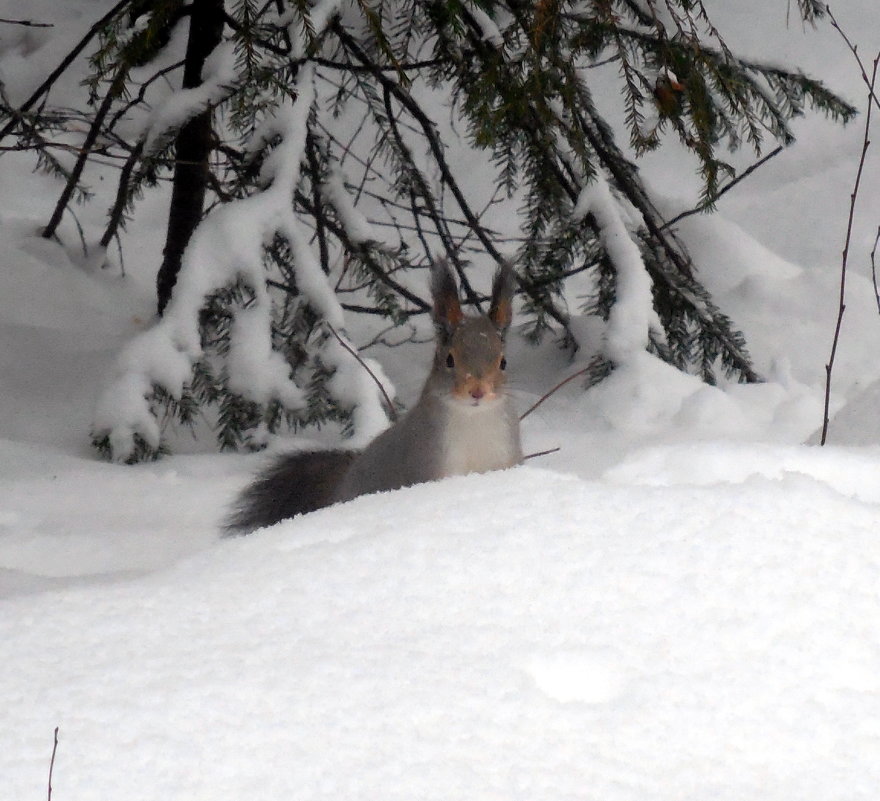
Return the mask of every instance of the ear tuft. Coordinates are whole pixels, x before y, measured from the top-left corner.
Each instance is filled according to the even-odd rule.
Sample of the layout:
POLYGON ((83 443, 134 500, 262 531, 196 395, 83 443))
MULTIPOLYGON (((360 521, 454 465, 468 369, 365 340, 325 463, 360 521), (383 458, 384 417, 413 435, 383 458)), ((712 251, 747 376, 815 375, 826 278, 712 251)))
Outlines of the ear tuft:
POLYGON ((449 335, 460 324, 463 318, 463 313, 461 309, 457 286, 451 270, 446 259, 441 259, 432 263, 431 272, 431 288, 433 303, 433 319, 435 324, 449 335))
POLYGON ((505 262, 496 272, 493 282, 491 301, 488 317, 496 327, 503 334, 511 324, 513 315, 512 302, 516 286, 516 276, 512 266, 509 262, 505 262))

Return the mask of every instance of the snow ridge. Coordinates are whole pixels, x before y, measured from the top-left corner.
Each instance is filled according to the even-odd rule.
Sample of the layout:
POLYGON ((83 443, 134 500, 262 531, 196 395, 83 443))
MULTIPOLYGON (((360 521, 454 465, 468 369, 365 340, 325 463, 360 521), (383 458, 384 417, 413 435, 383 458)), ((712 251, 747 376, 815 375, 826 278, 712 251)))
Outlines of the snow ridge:
MULTIPOLYGON (((652 283, 636 240, 631 232, 643 224, 640 213, 624 199, 615 197, 608 181, 599 167, 590 175, 585 175, 566 140, 556 131, 557 148, 560 156, 581 182, 580 192, 571 214, 574 223, 580 223, 591 214, 598 225, 600 238, 603 248, 616 269, 616 294, 605 332, 604 350, 606 357, 620 367, 640 358, 648 346, 650 333, 661 336, 663 329, 653 305, 652 283), (630 220, 623 219, 626 212, 630 220)), ((557 101, 550 104, 560 120, 564 120, 564 111, 557 101)))
POLYGON ((605 355, 618 365, 631 362, 634 355, 642 353, 648 346, 650 329, 662 330, 653 307, 652 284, 639 248, 631 236, 623 219, 618 202, 613 196, 609 183, 601 171, 597 171, 591 182, 583 186, 572 214, 575 221, 582 221, 588 214, 592 214, 598 224, 600 239, 604 249, 616 268, 616 298, 609 315, 605 343, 605 355))

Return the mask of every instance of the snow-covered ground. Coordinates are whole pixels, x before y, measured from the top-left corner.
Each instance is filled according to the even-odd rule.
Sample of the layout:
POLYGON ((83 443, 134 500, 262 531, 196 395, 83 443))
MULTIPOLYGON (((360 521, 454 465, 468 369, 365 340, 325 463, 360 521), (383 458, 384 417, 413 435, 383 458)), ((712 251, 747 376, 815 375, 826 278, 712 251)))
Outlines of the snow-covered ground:
MULTIPOLYGON (((812 116, 796 124, 799 141, 724 198, 715 217, 690 217, 680 228, 718 302, 746 334, 765 384, 711 388, 648 357, 633 360, 588 394, 570 384, 523 421, 526 452, 562 449, 504 473, 460 478, 355 500, 238 540, 220 540, 216 529, 226 505, 264 457, 211 454, 196 442, 158 463, 129 467, 99 463, 88 449, 88 430, 101 384, 120 346, 149 324, 166 207, 162 196, 146 197, 127 242, 125 271, 94 272, 77 252, 32 236, 50 212, 59 188, 17 153, 0 158, 0 511, 0 799, 44 799, 55 726, 60 729, 53 779, 53 799, 522 799, 526 801, 662 799, 875 799, 880 782, 880 325, 868 258, 880 220, 880 159, 869 158, 854 233, 843 337, 835 374, 830 446, 809 445, 821 423, 824 374, 837 307, 839 257, 862 132, 860 119, 844 131, 812 116)), ((804 66, 865 107, 859 75, 837 35, 785 25, 785 3, 719 2, 718 22, 739 50, 804 66)), ((30 0, 28 17, 68 22, 61 46, 43 29, 0 26, 0 75, 14 99, 25 97, 109 2, 30 0)), ((515 340, 508 356, 514 393, 523 409, 577 367, 549 346, 535 350, 515 340)), ((692 165, 667 150, 647 163, 648 180, 677 211, 693 197, 692 165)), ((410 403, 426 370, 426 347, 371 351, 410 403)), ((854 0, 833 10, 869 60, 880 46, 875 0, 854 0)), ((87 234, 108 204, 78 210, 87 234)), ((0 17, 20 17, 20 4, 1 0, 0 17)))

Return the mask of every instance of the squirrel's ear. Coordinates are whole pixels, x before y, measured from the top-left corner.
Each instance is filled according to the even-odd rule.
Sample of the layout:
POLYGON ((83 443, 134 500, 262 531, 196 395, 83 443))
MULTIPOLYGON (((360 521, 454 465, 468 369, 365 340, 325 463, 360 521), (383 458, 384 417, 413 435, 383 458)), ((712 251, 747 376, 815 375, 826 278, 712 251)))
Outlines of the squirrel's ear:
POLYGON ((436 325, 444 331, 449 334, 462 322, 463 316, 458 295, 458 289, 447 261, 442 259, 432 263, 431 272, 431 289, 433 301, 433 319, 436 325))
POLYGON ((505 332, 512 322, 513 311, 512 302, 516 284, 516 278, 513 267, 506 261, 497 271, 493 281, 491 301, 488 317, 500 332, 505 332))

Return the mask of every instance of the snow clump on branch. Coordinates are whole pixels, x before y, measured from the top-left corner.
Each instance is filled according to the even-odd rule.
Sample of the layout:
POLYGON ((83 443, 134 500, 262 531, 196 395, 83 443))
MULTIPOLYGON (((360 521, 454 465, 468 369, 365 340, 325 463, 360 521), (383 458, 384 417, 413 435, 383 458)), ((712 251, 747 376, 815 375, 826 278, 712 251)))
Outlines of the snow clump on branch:
POLYGON ((591 213, 596 221, 603 249, 616 268, 616 300, 610 311, 605 337, 605 355, 613 362, 620 365, 631 361, 634 355, 642 353, 648 347, 650 330, 661 332, 662 328, 653 306, 652 283, 639 248, 628 231, 619 202, 615 200, 608 182, 601 171, 597 171, 592 181, 582 187, 572 215, 573 219, 579 222, 591 213))
POLYGON ((202 82, 198 87, 180 89, 169 96, 147 118, 143 135, 145 153, 149 154, 158 150, 167 142, 170 137, 191 119, 226 97, 238 79, 237 75, 234 42, 226 41, 217 46, 206 59, 202 72, 202 82))
MULTIPOLYGON (((261 144, 280 136, 280 141, 263 163, 264 191, 215 209, 197 228, 185 253, 175 290, 162 318, 123 349, 112 372, 110 381, 98 402, 93 431, 95 438, 107 437, 114 460, 127 461, 136 449, 135 435, 139 435, 151 449, 159 449, 161 434, 150 401, 156 386, 179 399, 195 365, 203 356, 199 328, 199 313, 212 293, 240 281, 254 295, 247 307, 235 311, 226 366, 229 389, 259 404, 275 398, 293 412, 306 407, 305 392, 293 382, 287 362, 272 346, 272 308, 262 265, 262 248, 280 233, 290 243, 297 289, 313 309, 343 340, 351 351, 329 336, 321 347, 320 359, 334 374, 327 388, 343 406, 352 410, 355 433, 360 440, 373 437, 387 425, 379 389, 344 337, 344 312, 294 212, 291 200, 299 183, 309 114, 315 99, 312 65, 301 65, 296 84, 296 101, 283 103, 253 140, 261 144)), ((345 192, 341 182, 331 189, 342 225, 351 224, 351 238, 361 240, 367 230, 366 223, 344 203, 339 192, 345 192)), ((390 386, 378 365, 370 363, 370 369, 384 386, 390 386)))

